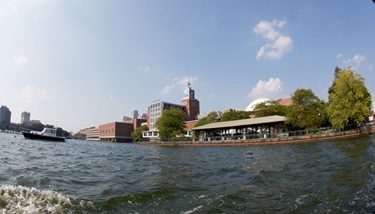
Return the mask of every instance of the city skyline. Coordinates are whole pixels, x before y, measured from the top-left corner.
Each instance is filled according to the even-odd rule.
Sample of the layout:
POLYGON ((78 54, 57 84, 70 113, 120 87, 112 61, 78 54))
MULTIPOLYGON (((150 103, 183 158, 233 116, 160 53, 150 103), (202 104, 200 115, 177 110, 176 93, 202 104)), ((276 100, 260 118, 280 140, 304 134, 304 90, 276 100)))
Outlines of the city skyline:
POLYGON ((350 66, 366 79, 365 84, 375 100, 375 85, 369 84, 375 80, 374 66, 375 52, 371 44, 375 34, 371 20, 375 20, 375 5, 371 0, 357 1, 258 1, 188 1, 132 1, 67 1, 53 0, 17 1, 5 0, 0 2, 0 25, 5 33, 0 34, 0 67, 0 105, 6 105, 12 112, 12 122, 19 122, 24 111, 33 113, 33 118, 73 131, 114 121, 120 121, 123 116, 136 109, 141 113, 147 112, 147 106, 155 100, 161 100, 173 103, 180 103, 184 95, 184 91, 189 80, 200 103, 200 114, 231 108, 242 108, 258 98, 275 99, 289 97, 298 88, 312 89, 319 98, 328 100, 328 89, 331 84, 335 67, 346 68, 350 66))

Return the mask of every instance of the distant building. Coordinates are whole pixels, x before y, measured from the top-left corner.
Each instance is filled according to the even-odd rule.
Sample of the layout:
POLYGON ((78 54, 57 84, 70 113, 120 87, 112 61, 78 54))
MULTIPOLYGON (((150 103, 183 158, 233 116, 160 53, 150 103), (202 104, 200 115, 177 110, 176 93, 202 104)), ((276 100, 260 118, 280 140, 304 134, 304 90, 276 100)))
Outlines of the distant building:
POLYGON ((126 123, 133 123, 133 118, 132 117, 124 116, 123 117, 123 122, 126 123))
POLYGON ((137 110, 133 110, 130 114, 130 116, 133 120, 134 119, 138 118, 139 115, 137 110))
POLYGON ((141 114, 143 115, 137 115, 139 116, 136 118, 141 119, 147 120, 147 114, 145 113, 141 114))
POLYGON ((9 128, 11 119, 11 112, 8 107, 5 106, 1 106, 0 109, 0 128, 7 129, 9 128))
POLYGON ((91 141, 99 141, 99 128, 97 127, 88 127, 90 128, 86 128, 79 131, 82 134, 86 135, 86 140, 91 141))
POLYGON ((31 113, 27 112, 22 112, 21 115, 21 124, 28 123, 30 122, 30 119, 31 113))

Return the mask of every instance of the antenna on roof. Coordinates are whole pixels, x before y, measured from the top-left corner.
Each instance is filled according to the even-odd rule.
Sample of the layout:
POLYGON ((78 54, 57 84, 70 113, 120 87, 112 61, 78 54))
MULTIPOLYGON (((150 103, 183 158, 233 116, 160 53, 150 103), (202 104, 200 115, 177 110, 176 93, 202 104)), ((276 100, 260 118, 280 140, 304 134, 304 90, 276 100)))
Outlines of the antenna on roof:
POLYGON ((188 87, 190 87, 190 71, 188 71, 188 87))

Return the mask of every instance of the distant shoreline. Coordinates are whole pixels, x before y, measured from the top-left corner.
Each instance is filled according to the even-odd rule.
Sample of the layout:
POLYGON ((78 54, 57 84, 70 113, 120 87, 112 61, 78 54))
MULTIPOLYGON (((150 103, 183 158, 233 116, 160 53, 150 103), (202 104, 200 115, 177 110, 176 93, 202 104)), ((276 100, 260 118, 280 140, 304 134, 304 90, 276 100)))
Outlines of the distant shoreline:
POLYGON ((214 141, 184 142, 135 142, 140 145, 155 146, 169 147, 184 146, 228 146, 247 146, 270 145, 289 144, 318 142, 320 141, 342 139, 347 139, 375 134, 375 126, 372 126, 370 130, 362 132, 354 131, 349 131, 340 133, 330 134, 317 134, 307 135, 299 137, 294 137, 272 138, 268 139, 246 140, 241 140, 235 141, 231 140, 225 141, 214 141))

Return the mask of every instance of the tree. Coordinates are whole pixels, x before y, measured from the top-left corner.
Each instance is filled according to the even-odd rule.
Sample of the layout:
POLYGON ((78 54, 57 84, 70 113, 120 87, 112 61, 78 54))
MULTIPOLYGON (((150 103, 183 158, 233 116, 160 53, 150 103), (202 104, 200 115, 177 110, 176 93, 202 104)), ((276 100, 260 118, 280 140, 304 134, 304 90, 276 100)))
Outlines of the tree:
POLYGON ((218 116, 217 112, 213 111, 209 113, 206 117, 202 118, 199 120, 198 121, 195 125, 194 127, 196 127, 208 124, 214 122, 215 122, 215 121, 218 116))
POLYGON ((262 117, 276 115, 285 116, 287 112, 287 106, 282 105, 276 100, 271 100, 269 101, 263 102, 256 105, 254 109, 255 116, 258 117, 262 117))
POLYGON ((322 120, 323 113, 325 109, 324 101, 322 101, 313 93, 311 89, 297 89, 292 96, 293 104, 289 108, 288 112, 286 116, 287 116, 286 124, 290 125, 295 129, 318 128, 322 120))
POLYGON ((142 138, 142 131, 148 131, 148 129, 147 125, 143 125, 139 127, 138 127, 134 130, 135 131, 131 133, 132 138, 133 136, 134 141, 137 141, 142 138))
POLYGON ((372 100, 371 95, 366 87, 364 82, 364 78, 360 75, 354 72, 350 66, 347 70, 340 70, 336 73, 335 71, 335 78, 332 83, 329 93, 329 103, 327 108, 327 112, 329 116, 329 119, 334 129, 339 130, 343 130, 346 125, 350 124, 354 124, 358 125, 366 122, 369 115, 370 115, 372 100))
POLYGON ((221 116, 221 120, 220 121, 222 122, 235 120, 246 119, 250 118, 249 113, 250 112, 242 111, 229 111, 231 112, 226 112, 221 116))
POLYGON ((181 109, 174 108, 170 108, 172 109, 168 109, 164 110, 162 116, 158 118, 158 119, 155 124, 158 129, 160 138, 161 137, 166 137, 168 138, 175 137, 184 133, 185 121, 184 122, 185 114, 181 109))

